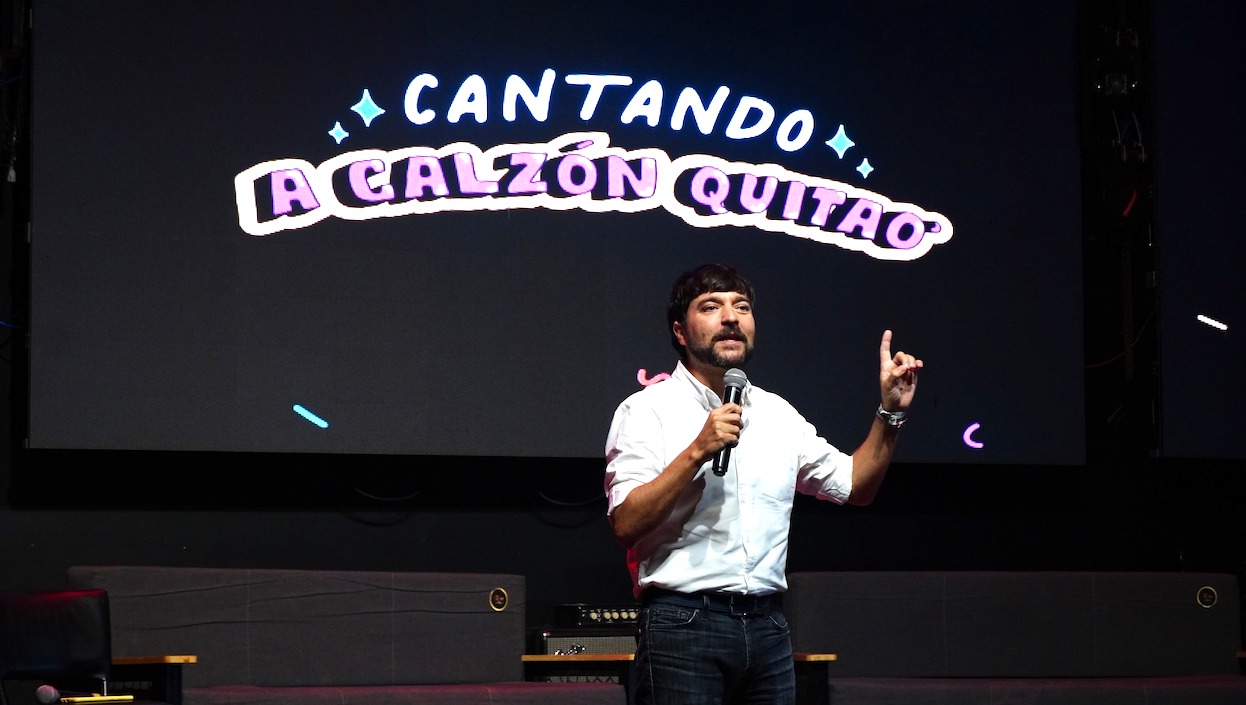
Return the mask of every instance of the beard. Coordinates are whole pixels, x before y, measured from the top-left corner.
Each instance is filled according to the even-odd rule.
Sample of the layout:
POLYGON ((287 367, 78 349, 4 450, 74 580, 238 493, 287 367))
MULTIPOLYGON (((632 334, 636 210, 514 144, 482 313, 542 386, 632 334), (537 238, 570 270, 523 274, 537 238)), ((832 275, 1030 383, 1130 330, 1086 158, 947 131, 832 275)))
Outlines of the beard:
POLYGON ((725 338, 720 336, 713 339, 706 345, 688 345, 687 349, 689 356, 703 363, 721 368, 740 367, 747 363, 753 354, 754 348, 752 341, 739 336, 729 337, 729 339, 740 340, 745 343, 743 350, 724 354, 716 350, 715 343, 725 338))

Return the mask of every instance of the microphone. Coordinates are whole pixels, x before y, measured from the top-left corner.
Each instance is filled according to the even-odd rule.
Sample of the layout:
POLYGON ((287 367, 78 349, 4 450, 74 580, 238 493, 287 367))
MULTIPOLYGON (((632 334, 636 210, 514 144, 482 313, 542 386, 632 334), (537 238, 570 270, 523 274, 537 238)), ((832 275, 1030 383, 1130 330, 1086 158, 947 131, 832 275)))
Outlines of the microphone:
MULTIPOLYGON (((747 383, 747 378, 744 372, 737 368, 731 368, 724 374, 724 403, 740 403, 742 392, 747 383)), ((714 474, 721 477, 726 474, 732 446, 728 445, 719 450, 714 459, 712 469, 714 474)))
POLYGON ((84 693, 72 693, 66 692, 64 694, 53 685, 44 684, 39 686, 35 691, 36 700, 42 705, 51 705, 60 701, 62 697, 73 696, 85 696, 90 694, 84 693))

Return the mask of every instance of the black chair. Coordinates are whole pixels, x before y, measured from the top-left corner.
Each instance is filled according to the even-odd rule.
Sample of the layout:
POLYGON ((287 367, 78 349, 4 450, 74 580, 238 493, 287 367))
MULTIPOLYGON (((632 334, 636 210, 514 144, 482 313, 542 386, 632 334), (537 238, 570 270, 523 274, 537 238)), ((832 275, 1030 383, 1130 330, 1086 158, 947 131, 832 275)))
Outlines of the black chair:
POLYGON ((55 591, 0 591, 0 705, 48 705, 59 701, 61 697, 84 696, 108 696, 108 682, 111 672, 111 629, 108 596, 104 589, 55 591))

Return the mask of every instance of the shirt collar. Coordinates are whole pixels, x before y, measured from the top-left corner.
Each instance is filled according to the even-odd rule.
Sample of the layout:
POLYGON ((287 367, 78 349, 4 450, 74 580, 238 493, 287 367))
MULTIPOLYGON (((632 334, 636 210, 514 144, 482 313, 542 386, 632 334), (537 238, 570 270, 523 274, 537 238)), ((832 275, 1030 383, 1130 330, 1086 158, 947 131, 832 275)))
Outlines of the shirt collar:
MULTIPOLYGON (((697 380, 680 360, 677 365, 672 377, 691 385, 691 392, 700 404, 708 411, 722 405, 723 401, 715 392, 697 380)), ((746 383, 741 395, 741 406, 748 406, 752 383, 746 383)))

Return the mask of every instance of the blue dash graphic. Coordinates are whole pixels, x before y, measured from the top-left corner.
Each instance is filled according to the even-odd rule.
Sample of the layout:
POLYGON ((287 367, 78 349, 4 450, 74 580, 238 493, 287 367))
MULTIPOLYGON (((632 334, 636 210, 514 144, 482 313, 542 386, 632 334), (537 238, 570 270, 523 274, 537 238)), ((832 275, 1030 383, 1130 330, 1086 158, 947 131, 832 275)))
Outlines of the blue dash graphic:
POLYGON ((292 406, 294 411, 312 423, 321 428, 327 428, 329 424, 324 420, 301 405, 297 404, 292 406))

